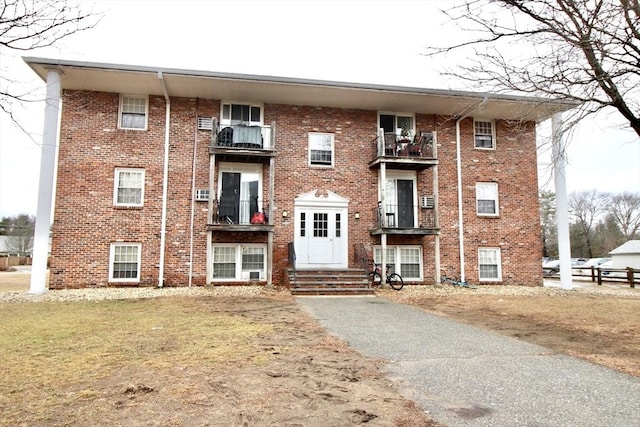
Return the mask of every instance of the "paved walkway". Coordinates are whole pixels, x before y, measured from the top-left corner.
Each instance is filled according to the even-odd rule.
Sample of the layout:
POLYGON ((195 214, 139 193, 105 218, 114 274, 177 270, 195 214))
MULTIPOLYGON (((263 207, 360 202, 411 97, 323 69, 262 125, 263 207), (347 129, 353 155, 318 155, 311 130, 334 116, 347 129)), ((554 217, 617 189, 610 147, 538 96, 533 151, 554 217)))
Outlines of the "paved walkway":
POLYGON ((331 333, 347 341, 352 348, 368 356, 387 360, 386 373, 398 382, 410 398, 417 402, 438 421, 448 426, 594 426, 640 427, 640 380, 575 358, 555 353, 548 349, 442 318, 412 307, 375 297, 303 297, 296 300, 331 333))

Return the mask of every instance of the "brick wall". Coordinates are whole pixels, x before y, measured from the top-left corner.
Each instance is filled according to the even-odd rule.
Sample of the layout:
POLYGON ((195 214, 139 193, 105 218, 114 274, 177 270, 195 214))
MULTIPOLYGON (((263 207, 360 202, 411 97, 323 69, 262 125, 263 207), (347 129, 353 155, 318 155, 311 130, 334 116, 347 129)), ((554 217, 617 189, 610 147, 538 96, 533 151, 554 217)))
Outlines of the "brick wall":
MULTIPOLYGON (((467 118, 461 122, 461 153, 462 185, 466 278, 469 282, 478 283, 478 247, 501 248, 503 284, 542 285, 540 263, 542 248, 539 221, 535 133, 535 123, 513 123, 502 121, 496 121, 496 150, 479 150, 474 148, 473 137, 473 118, 467 118), (498 184, 499 198, 499 217, 481 217, 476 214, 475 195, 475 182, 494 182, 498 184)), ((456 160, 455 121, 439 117, 439 171, 441 235, 441 263, 450 275, 459 276, 460 271, 456 160)))
MULTIPOLYGON (((50 288, 108 286, 110 243, 118 241, 142 242, 142 265, 140 283, 132 285, 156 286, 158 282, 164 143, 165 99, 161 97, 149 97, 149 127, 144 131, 117 129, 119 94, 78 91, 64 91, 51 266, 50 288), (145 195, 143 208, 119 208, 112 206, 115 167, 140 167, 145 169, 145 195)), ((266 104, 264 108, 264 123, 276 122, 275 200, 268 201, 268 164, 263 165, 263 200, 274 203, 274 284, 282 283, 287 264, 287 243, 293 240, 294 197, 313 190, 332 191, 349 200, 349 265, 355 265, 353 244, 377 245, 381 238, 368 235, 375 222, 374 212, 378 199, 378 171, 367 167, 375 152, 377 112, 356 110, 266 104), (335 135, 335 165, 331 168, 308 167, 307 150, 308 132, 327 132, 335 135), (282 210, 292 212, 287 220, 281 217, 282 210), (361 219, 353 218, 358 211, 361 219)), ((473 119, 467 119, 461 122, 466 269, 467 279, 477 283, 477 249, 484 246, 501 248, 504 283, 539 285, 542 279, 539 270, 541 247, 538 215, 535 137, 533 123, 521 125, 497 121, 497 150, 474 150, 473 145, 473 119), (500 214, 499 218, 482 218, 475 216, 475 185, 477 181, 491 181, 499 184, 500 214)), ((191 203, 194 157, 195 161, 195 188, 209 188, 209 144, 212 132, 196 130, 197 116, 219 117, 220 101, 172 97, 165 265, 165 286, 187 286, 190 268, 196 285, 206 284, 207 240, 207 202, 191 203), (193 232, 193 262, 190 266, 192 228, 193 232), (194 213, 193 229, 191 223, 192 208, 194 213)), ((442 266, 455 275, 459 273, 455 121, 445 116, 416 115, 418 131, 436 130, 438 134, 441 241, 442 266)), ((433 283, 434 237, 389 236, 388 244, 421 244, 423 248, 425 283, 433 283)), ((433 170, 418 172, 418 196, 433 194, 433 170)), ((215 233, 214 242, 235 241, 251 236, 252 242, 265 243, 267 235, 215 233)))

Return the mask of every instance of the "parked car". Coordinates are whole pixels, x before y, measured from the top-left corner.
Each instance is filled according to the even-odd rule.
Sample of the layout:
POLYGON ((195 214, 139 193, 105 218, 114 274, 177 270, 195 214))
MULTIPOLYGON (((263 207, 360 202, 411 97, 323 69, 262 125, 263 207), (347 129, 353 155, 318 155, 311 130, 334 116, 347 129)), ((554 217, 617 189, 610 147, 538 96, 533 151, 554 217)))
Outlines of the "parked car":
MULTIPOLYGON (((560 260, 553 259, 543 263, 543 276, 551 276, 559 273, 560 267, 560 260)), ((580 265, 584 264, 587 260, 583 258, 572 258, 571 263, 572 267, 580 266, 580 265)))
POLYGON ((551 276, 557 274, 559 271, 560 265, 560 261, 555 259, 548 259, 545 263, 544 261, 542 266, 543 270, 543 276, 551 276))
POLYGON ((613 264, 611 259, 610 259, 599 265, 599 267, 602 271, 602 276, 611 277, 624 278, 628 277, 626 271, 609 271, 606 269, 610 269, 614 268, 613 264))
POLYGON ((588 260, 580 266, 585 267, 580 269, 575 273, 585 275, 591 275, 591 267, 599 267, 606 263, 611 261, 611 258, 607 257, 603 257, 601 258, 592 258, 588 260))

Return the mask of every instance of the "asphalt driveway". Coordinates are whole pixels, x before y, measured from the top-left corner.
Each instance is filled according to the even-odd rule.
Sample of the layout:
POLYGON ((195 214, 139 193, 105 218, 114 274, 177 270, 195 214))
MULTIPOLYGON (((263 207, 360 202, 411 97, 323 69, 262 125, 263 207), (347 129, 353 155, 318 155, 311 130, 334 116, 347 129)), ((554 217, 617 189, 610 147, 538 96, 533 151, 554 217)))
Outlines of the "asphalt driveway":
POLYGON ((438 421, 448 426, 633 426, 640 427, 640 380, 633 377, 534 345, 437 316, 416 308, 375 297, 300 297, 297 302, 334 335, 347 341, 352 348, 368 356, 387 360, 386 374, 396 380, 407 396, 417 402, 438 421))

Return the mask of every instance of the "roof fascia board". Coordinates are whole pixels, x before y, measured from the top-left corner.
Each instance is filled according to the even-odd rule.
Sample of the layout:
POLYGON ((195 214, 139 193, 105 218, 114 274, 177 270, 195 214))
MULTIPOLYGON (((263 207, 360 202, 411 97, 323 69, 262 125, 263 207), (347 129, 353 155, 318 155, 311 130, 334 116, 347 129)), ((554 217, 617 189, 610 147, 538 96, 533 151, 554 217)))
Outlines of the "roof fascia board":
POLYGON ((155 79, 159 72, 166 77, 170 76, 251 82, 282 84, 305 87, 312 87, 379 92, 387 92, 400 95, 425 95, 452 99, 467 100, 472 103, 480 102, 495 101, 521 104, 553 106, 556 112, 563 112, 578 107, 581 103, 571 100, 564 100, 535 97, 455 90, 437 89, 345 82, 260 75, 217 72, 159 67, 91 62, 32 57, 23 57, 23 59, 41 79, 46 80, 46 74, 41 71, 45 69, 57 68, 64 72, 65 67, 89 70, 151 74, 155 79))

